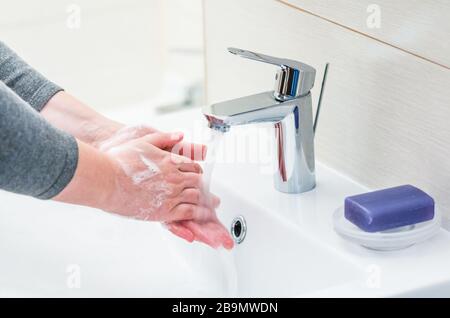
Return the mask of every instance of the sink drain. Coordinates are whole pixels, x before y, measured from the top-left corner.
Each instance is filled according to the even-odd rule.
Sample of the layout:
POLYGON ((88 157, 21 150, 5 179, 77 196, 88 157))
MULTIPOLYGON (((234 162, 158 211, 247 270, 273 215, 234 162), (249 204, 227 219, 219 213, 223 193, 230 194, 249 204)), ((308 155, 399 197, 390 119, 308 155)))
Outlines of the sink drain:
POLYGON ((236 244, 238 244, 242 243, 245 238, 247 229, 246 222, 243 216, 236 216, 238 217, 234 218, 231 224, 231 229, 230 229, 232 237, 234 240, 236 244))

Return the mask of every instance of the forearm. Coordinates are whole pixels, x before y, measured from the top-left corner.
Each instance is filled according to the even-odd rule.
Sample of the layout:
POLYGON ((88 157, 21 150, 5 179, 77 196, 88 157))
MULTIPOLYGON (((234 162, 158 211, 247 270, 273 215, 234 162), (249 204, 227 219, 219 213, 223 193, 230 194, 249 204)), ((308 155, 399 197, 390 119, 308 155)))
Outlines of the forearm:
POLYGON ((105 210, 109 210, 110 195, 115 187, 115 176, 116 172, 114 166, 108 156, 93 147, 78 140, 78 164, 74 175, 72 179, 62 191, 52 199, 57 201, 74 204, 87 206, 105 210))
POLYGON ((0 189, 27 195, 42 199, 50 199, 108 210, 109 195, 115 186, 115 179, 116 169, 107 155, 64 132, 52 126, 4 84, 0 81, 0 189))
POLYGON ((52 97, 41 111, 41 115, 54 126, 69 133, 78 139, 93 146, 97 146, 96 143, 112 135, 119 129, 123 127, 123 125, 108 118, 102 115, 64 91, 61 91, 52 97))
POLYGON ((2 82, 0 83, 0 189, 32 196, 43 199, 51 198, 57 194, 69 183, 76 169, 78 152, 75 138, 55 128, 48 123, 35 111, 2 82))

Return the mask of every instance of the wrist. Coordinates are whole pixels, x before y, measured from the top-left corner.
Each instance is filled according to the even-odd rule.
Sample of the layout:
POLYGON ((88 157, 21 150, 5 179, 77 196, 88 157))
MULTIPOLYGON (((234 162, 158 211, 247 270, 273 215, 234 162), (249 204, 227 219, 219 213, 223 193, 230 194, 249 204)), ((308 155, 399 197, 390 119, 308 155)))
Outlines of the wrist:
POLYGON ((54 198, 54 200, 69 203, 97 208, 107 210, 109 209, 110 201, 113 195, 115 189, 117 170, 109 156, 99 151, 93 147, 81 141, 77 140, 79 153, 77 167, 74 176, 67 186, 54 198))
POLYGON ((119 130, 124 127, 124 125, 100 115, 88 119, 83 122, 80 129, 83 133, 82 140, 96 148, 98 148, 101 143, 108 139, 113 135, 119 130))
POLYGON ((62 91, 53 96, 41 112, 41 115, 49 122, 56 127, 71 134, 79 140, 95 147, 103 140, 109 137, 122 127, 123 125, 100 114, 67 93, 62 91))

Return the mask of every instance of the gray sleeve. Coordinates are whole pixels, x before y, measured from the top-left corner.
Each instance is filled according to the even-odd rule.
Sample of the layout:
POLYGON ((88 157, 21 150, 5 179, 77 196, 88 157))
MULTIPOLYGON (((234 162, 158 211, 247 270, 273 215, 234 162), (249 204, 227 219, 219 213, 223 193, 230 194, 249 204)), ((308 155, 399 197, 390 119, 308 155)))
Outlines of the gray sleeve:
POLYGON ((32 68, 16 54, 1 41, 0 42, 0 81, 2 81, 26 102, 39 112, 46 105, 50 98, 63 89, 48 80, 38 72, 32 68))
POLYGON ((75 138, 55 128, 45 121, 39 113, 35 111, 0 80, 0 189, 32 196, 42 199, 48 199, 58 194, 71 180, 75 172, 78 160, 78 148, 75 138))

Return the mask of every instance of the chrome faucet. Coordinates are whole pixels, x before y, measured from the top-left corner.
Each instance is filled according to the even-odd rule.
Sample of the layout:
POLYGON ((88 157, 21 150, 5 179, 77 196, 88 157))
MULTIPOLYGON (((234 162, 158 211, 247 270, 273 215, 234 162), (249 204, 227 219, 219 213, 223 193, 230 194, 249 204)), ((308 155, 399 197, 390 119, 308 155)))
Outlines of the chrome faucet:
POLYGON ((310 91, 314 85, 316 71, 311 66, 292 60, 278 58, 235 48, 227 48, 230 53, 246 58, 279 66, 275 79, 275 91, 270 91, 231 100, 210 105, 203 108, 203 112, 210 128, 225 132, 229 130, 231 126, 265 122, 273 122, 275 126, 277 171, 274 177, 275 188, 281 192, 290 193, 300 193, 308 191, 315 187, 314 133, 313 128, 312 102, 310 91))

